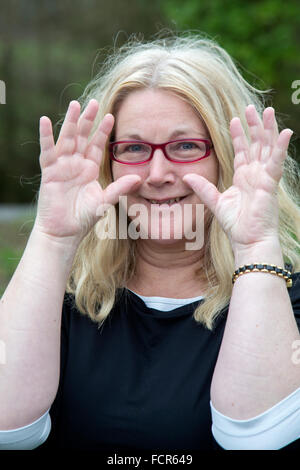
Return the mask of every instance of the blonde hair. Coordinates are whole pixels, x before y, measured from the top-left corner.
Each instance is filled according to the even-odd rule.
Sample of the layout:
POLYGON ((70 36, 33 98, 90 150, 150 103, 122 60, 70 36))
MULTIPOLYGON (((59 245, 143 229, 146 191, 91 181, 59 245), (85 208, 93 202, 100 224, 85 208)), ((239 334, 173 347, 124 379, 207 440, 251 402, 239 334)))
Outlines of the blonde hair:
MULTIPOLYGON (((248 104, 253 104, 261 115, 265 104, 265 92, 252 87, 242 76, 228 53, 212 40, 189 34, 180 34, 145 42, 135 38, 109 56, 99 73, 88 86, 80 100, 84 108, 92 97, 99 101, 100 107, 95 128, 106 113, 115 114, 125 97, 134 90, 151 88, 167 90, 176 94, 188 102, 204 121, 212 140, 219 163, 219 174, 218 189, 222 192, 232 184, 234 154, 229 129, 230 120, 236 116, 240 118, 247 134, 247 127, 244 116, 245 108, 248 104)), ((68 284, 67 291, 73 294, 78 309, 100 324, 106 319, 114 304, 117 295, 125 286, 135 270, 135 242, 130 239, 108 239, 100 240, 97 234, 102 230, 107 219, 98 222, 82 241, 75 257, 68 284)), ((199 275, 206 285, 205 301, 198 306, 194 313, 194 319, 212 330, 214 320, 229 303, 232 290, 231 276, 234 270, 234 260, 230 242, 215 218, 212 216, 209 228, 208 239, 204 256, 204 265, 199 271, 199 275)), ((285 171, 279 187, 278 195, 280 230, 280 240, 285 260, 293 265, 293 270, 298 270, 300 265, 299 252, 299 226, 300 214, 296 199, 297 167, 295 162, 289 155, 285 162, 285 171)), ((100 171, 100 182, 104 188, 112 181, 109 157, 106 149, 100 171)))

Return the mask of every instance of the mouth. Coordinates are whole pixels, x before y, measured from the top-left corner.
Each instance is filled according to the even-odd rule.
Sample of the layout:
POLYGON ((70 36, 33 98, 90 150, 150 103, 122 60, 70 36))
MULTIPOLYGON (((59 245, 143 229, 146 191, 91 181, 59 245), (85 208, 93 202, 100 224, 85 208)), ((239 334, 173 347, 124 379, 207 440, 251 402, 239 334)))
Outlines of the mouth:
POLYGON ((179 197, 167 199, 149 199, 145 198, 147 202, 148 202, 151 204, 155 204, 160 205, 164 204, 171 205, 181 202, 186 196, 182 196, 184 197, 179 197))

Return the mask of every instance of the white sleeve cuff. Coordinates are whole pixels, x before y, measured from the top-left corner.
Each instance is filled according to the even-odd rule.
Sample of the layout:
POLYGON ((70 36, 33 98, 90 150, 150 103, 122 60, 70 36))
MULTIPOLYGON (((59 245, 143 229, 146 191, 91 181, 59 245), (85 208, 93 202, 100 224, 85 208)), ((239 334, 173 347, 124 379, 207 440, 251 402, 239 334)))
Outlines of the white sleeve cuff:
POLYGON ((23 427, 11 430, 0 430, 0 450, 31 450, 41 445, 45 442, 49 435, 51 428, 51 421, 49 411, 44 414, 39 419, 28 425, 23 427))
POLYGON ((210 401, 212 416, 212 432, 215 439, 220 446, 227 450, 277 450, 300 438, 300 387, 298 389, 271 408, 256 417, 246 420, 236 420, 223 415, 215 409, 210 401))

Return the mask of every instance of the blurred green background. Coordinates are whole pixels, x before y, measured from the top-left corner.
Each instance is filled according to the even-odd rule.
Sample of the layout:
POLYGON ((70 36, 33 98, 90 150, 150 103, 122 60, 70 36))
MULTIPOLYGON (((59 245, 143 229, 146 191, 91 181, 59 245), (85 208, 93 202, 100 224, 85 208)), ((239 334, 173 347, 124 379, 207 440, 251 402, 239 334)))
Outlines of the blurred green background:
MULTIPOLYGON (((83 0, 0 0, 0 79, 6 83, 6 104, 0 104, 0 294, 9 279, 24 248, 34 217, 1 217, 1 209, 4 205, 21 204, 34 205, 40 181, 38 129, 39 116, 48 115, 56 124, 65 113, 68 102, 79 97, 90 80, 97 72, 109 48, 123 44, 131 34, 138 34, 148 40, 163 29, 178 31, 194 30, 214 39, 230 53, 237 62, 245 78, 259 89, 272 89, 270 99, 283 125, 294 130, 290 151, 299 162, 300 151, 300 104, 293 103, 292 96, 295 91, 292 87, 293 82, 300 79, 300 4, 299 0, 200 0, 83 0)), ((56 138, 59 130, 57 126, 56 138)))

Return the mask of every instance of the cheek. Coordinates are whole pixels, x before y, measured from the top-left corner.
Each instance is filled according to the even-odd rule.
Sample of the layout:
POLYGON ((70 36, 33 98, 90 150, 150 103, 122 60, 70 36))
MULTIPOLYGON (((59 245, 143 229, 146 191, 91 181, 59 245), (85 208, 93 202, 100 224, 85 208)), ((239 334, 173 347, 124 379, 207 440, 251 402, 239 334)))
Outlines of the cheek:
POLYGON ((144 173, 143 169, 136 166, 124 165, 119 163, 113 162, 112 165, 111 169, 112 177, 113 181, 114 181, 123 176, 128 175, 136 174, 140 176, 143 181, 144 177, 144 173))
POLYGON ((211 182, 216 186, 218 185, 219 175, 219 165, 216 159, 213 159, 211 163, 211 167, 210 167, 208 172, 207 179, 211 182))
POLYGON ((213 155, 205 159, 198 164, 199 165, 196 164, 192 167, 189 168, 189 171, 185 171, 185 175, 187 173, 194 173, 204 177, 205 178, 216 186, 217 186, 219 178, 219 166, 218 161, 215 155, 213 155))
POLYGON ((111 172, 113 181, 117 180, 121 175, 122 177, 122 169, 120 164, 116 164, 115 162, 112 162, 111 168, 111 172))

